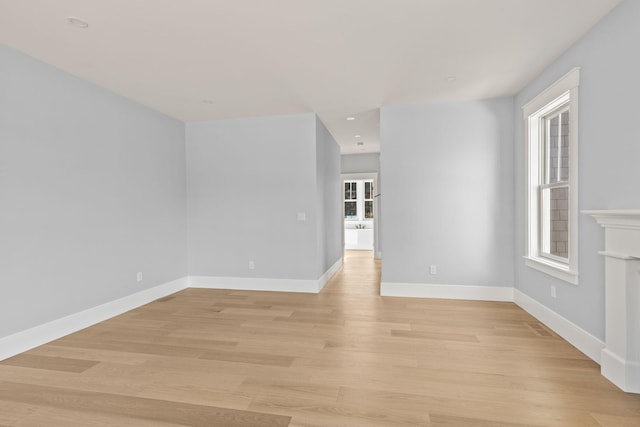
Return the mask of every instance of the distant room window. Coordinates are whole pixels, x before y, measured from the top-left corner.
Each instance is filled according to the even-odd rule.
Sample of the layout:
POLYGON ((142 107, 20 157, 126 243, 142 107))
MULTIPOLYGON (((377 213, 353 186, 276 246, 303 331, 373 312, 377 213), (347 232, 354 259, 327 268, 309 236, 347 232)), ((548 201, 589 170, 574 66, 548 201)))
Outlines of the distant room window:
POLYGON ((523 107, 526 131, 527 151, 527 244, 525 262, 528 266, 574 284, 578 284, 577 257, 577 217, 578 213, 577 192, 577 121, 579 69, 574 69, 523 107))
POLYGON ((353 181, 344 181, 344 218, 347 220, 359 221, 366 220, 372 220, 374 217, 374 209, 373 205, 374 199, 374 193, 373 180, 357 180, 353 181))
POLYGON ((357 210, 357 181, 345 181, 344 185, 345 187, 344 205, 345 219, 352 220, 358 219, 357 210))
POLYGON ((373 219, 373 201, 374 197, 373 186, 373 181, 364 181, 364 219, 373 219))

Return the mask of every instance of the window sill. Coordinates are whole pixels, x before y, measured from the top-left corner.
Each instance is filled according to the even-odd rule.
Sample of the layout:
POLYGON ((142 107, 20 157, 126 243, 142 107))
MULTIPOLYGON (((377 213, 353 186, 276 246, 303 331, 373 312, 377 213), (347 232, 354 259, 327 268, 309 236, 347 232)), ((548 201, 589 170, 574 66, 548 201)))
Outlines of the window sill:
POLYGON ((578 285, 578 272, 570 270, 568 265, 542 258, 526 257, 525 255, 525 264, 529 267, 537 270, 569 283, 576 285, 578 285))

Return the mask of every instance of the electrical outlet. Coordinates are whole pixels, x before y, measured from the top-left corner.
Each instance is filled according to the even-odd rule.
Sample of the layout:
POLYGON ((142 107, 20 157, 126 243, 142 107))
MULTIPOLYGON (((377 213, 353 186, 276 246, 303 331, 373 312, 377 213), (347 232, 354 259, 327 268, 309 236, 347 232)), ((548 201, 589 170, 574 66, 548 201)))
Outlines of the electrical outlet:
POLYGON ((141 282, 143 279, 143 273, 141 272, 137 272, 137 282, 141 282))
POLYGON ((551 286, 550 288, 551 294, 552 299, 557 297, 556 286, 551 286))
POLYGON ((255 265, 254 261, 249 261, 248 266, 249 269, 251 270, 255 269, 255 265))
POLYGON ((437 266, 435 265, 430 265, 429 271, 430 275, 436 275, 437 273, 437 266))

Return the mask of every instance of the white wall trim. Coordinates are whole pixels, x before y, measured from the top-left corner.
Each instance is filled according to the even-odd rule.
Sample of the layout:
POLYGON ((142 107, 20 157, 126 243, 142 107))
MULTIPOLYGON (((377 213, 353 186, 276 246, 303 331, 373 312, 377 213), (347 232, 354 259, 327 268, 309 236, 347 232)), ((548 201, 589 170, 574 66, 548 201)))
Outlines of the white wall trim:
POLYGON ((580 67, 574 67, 555 82, 541 92, 528 102, 522 107, 523 113, 523 118, 525 119, 551 102, 561 94, 571 90, 571 89, 580 85, 580 67))
POLYGON ((403 283, 381 282, 381 296, 448 299, 471 300, 496 301, 513 301, 513 287, 483 286, 453 285, 412 283, 403 283))
POLYGON ((320 292, 332 277, 342 268, 343 263, 343 259, 341 256, 318 280, 318 292, 320 292))
POLYGON ((65 336, 101 322, 171 294, 187 288, 187 278, 185 277, 132 294, 110 302, 63 317, 5 337, 0 338, 0 360, 3 360, 65 336))
POLYGON ((286 279, 264 278, 232 277, 204 276, 188 276, 188 285, 193 288, 224 289, 258 291, 292 292, 309 293, 319 293, 321 290, 330 279, 342 266, 342 257, 332 266, 318 279, 286 279))
POLYGON ((519 306, 551 329, 583 353, 599 364, 601 363, 601 352, 604 347, 604 342, 584 330, 570 321, 519 290, 514 289, 514 302, 519 306))
POLYGON ((219 289, 237 290, 260 291, 290 292, 313 293, 318 293, 318 280, 292 279, 255 278, 239 277, 201 276, 188 276, 188 283, 190 288, 219 289))

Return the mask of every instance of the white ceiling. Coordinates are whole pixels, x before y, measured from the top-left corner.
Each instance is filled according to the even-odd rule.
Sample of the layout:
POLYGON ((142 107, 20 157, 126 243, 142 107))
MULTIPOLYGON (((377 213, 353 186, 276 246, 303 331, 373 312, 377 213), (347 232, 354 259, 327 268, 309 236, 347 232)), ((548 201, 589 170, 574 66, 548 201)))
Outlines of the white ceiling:
POLYGON ((514 95, 615 6, 620 0, 137 0, 0 0, 0 41, 52 65, 183 121, 199 121, 226 118, 316 112, 340 144, 343 153, 379 151, 379 108, 384 105, 440 102, 514 95), (71 15, 90 23, 87 29, 76 28, 66 22, 71 15), (363 149, 356 146, 356 141, 364 141, 363 149), (346 116, 355 116, 355 121, 345 121, 346 116))

